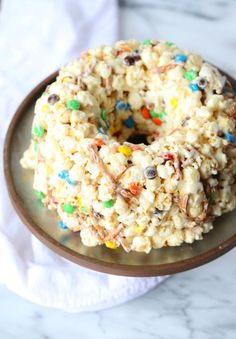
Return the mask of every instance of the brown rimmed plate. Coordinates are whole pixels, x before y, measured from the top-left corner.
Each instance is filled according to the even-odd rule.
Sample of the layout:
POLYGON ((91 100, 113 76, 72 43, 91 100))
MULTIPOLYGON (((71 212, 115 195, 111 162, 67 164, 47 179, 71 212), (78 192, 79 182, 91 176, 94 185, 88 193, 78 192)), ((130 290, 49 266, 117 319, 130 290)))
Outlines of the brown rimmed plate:
MULTIPOLYGON (((54 73, 38 85, 24 100, 13 117, 6 136, 4 148, 4 171, 9 194, 12 203, 16 211, 24 223, 35 236, 51 249, 60 255, 73 262, 90 269, 106 273, 118 275, 142 277, 149 276, 166 275, 184 271, 205 264, 227 252, 236 245, 236 211, 227 214, 217 219, 214 225, 214 229, 209 233, 204 235, 204 239, 191 244, 187 244, 177 247, 172 247, 153 250, 148 254, 134 252, 128 253, 121 249, 111 250, 104 246, 90 247, 86 247, 81 243, 79 233, 73 233, 67 230, 65 231, 58 229, 57 225, 58 217, 56 213, 48 210, 36 199, 32 186, 33 175, 32 171, 22 169, 19 163, 20 158, 27 147, 31 136, 31 127, 34 111, 34 106, 37 99, 45 89, 47 85, 55 80, 57 73, 54 73)), ((228 77, 236 91, 236 81, 228 77)))

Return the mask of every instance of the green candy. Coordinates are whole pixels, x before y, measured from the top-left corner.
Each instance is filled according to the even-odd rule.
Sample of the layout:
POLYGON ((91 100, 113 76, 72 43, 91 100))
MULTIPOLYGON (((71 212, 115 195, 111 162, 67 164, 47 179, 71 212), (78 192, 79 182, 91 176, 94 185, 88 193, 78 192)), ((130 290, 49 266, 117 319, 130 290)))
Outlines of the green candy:
POLYGON ((43 127, 41 126, 35 126, 33 129, 33 136, 41 138, 42 137, 43 137, 45 131, 43 127))
POLYGON ((106 208, 110 208, 114 205, 115 201, 111 199, 110 200, 104 201, 102 201, 103 206, 106 208))
POLYGON ((148 46, 152 44, 150 43, 152 43, 150 39, 147 39, 143 41, 143 45, 148 46))
POLYGON ((172 42, 167 41, 166 44, 169 48, 170 47, 174 45, 174 43, 172 42))
POLYGON ((33 146, 35 152, 39 151, 38 150, 38 142, 36 141, 34 141, 33 146))
POLYGON ((87 207, 83 206, 82 208, 81 206, 81 211, 86 214, 89 214, 89 211, 87 207))
POLYGON ((162 111, 159 113, 159 117, 161 120, 165 118, 164 117, 168 114, 164 111, 162 111))
POLYGON ((80 106, 80 102, 78 100, 72 99, 74 100, 69 100, 66 105, 68 109, 73 110, 79 110, 80 106))
POLYGON ((73 214, 75 210, 74 206, 72 206, 72 205, 68 203, 64 203, 63 206, 63 211, 69 214, 73 214))
POLYGON ((159 117, 159 114, 154 111, 155 110, 150 110, 150 114, 152 118, 159 117))
POLYGON ((212 205, 214 201, 214 193, 212 192, 211 191, 208 202, 210 206, 211 205, 212 205))
POLYGON ((40 200, 44 199, 46 196, 43 192, 39 191, 36 190, 35 193, 37 198, 40 200))
POLYGON ((104 121, 108 120, 107 119, 107 112, 104 108, 101 112, 101 119, 104 121))
POLYGON ((184 78, 190 81, 194 80, 198 75, 196 71, 192 70, 184 72, 184 78))

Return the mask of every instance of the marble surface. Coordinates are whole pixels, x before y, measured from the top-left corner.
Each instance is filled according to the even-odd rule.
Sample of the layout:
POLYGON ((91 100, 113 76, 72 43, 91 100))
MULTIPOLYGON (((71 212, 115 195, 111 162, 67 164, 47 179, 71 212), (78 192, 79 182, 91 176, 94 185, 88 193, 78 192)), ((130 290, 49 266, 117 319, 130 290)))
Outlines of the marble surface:
MULTIPOLYGON (((88 338, 131 339, 148 338, 163 339, 222 339, 231 339, 236 338, 236 248, 222 257, 204 266, 172 277, 156 289, 140 298, 121 306, 108 310, 97 312, 81 314, 70 314, 37 306, 14 295, 3 286, 0 286, 0 339, 16 339, 29 338, 33 339, 88 338)), ((184 0, 175 1, 171 0, 120 0, 120 37, 141 39, 152 38, 170 40, 183 47, 200 53, 207 59, 236 77, 236 65, 234 61, 236 50, 235 30, 236 0, 200 0, 196 1, 184 0)))

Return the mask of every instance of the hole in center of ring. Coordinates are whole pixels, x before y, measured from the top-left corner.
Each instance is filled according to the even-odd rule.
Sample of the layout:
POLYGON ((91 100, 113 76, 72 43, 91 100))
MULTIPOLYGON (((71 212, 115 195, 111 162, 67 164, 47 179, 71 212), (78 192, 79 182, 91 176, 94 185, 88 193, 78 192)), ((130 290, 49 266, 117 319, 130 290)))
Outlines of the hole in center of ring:
POLYGON ((136 135, 132 135, 126 140, 129 142, 135 144, 140 144, 142 143, 146 145, 149 145, 149 141, 148 143, 147 138, 148 136, 144 134, 134 134, 136 135))

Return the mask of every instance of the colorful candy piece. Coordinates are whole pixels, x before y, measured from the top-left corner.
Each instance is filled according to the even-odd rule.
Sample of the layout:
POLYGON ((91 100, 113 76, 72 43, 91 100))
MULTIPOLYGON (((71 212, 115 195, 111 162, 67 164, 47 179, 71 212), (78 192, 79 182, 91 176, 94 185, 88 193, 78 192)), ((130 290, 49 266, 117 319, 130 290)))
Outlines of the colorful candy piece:
POLYGON ((134 120, 132 116, 130 116, 124 121, 124 125, 128 128, 133 128, 135 124, 134 120))
POLYGON ((158 117, 163 120, 164 118, 167 114, 166 112, 162 110, 162 111, 159 112, 158 117))
POLYGON ((65 180, 69 177, 69 172, 67 170, 63 170, 59 172, 58 175, 59 178, 65 180))
POLYGON ((157 175, 157 171, 155 167, 153 166, 149 166, 144 169, 144 174, 145 178, 150 179, 148 180, 152 180, 155 179, 157 175))
POLYGON ((203 77, 201 77, 197 80, 197 84, 199 88, 204 89, 207 85, 208 81, 203 77))
POLYGON ((117 100, 116 103, 116 108, 120 110, 129 110, 131 107, 129 103, 119 100, 117 100))
POLYGON ((185 73, 183 74, 184 78, 190 81, 194 80, 197 76, 198 75, 196 71, 192 70, 188 70, 190 71, 183 72, 185 73))
POLYGON ((113 207, 113 206, 115 202, 113 199, 109 199, 111 200, 102 201, 102 203, 105 208, 109 208, 113 207))
POLYGON ((164 153, 162 156, 162 158, 166 161, 173 160, 174 158, 174 156, 170 153, 164 153))
POLYGON ((46 196, 42 191, 39 191, 35 190, 36 197, 40 200, 44 199, 46 196))
POLYGON ((173 42, 167 41, 165 44, 169 47, 173 46, 175 44, 173 42))
POLYGON ((54 105, 58 100, 59 102, 60 98, 57 94, 53 94, 49 95, 48 99, 48 103, 51 105, 54 105))
POLYGON ((231 143, 235 143, 236 142, 236 138, 230 133, 225 133, 224 136, 228 142, 229 141, 231 143))
POLYGON ((93 140, 95 141, 94 142, 97 147, 100 147, 106 144, 104 142, 102 139, 97 138, 93 140))
POLYGON ((80 197, 77 198, 77 203, 79 207, 82 207, 82 198, 80 197))
POLYGON ((106 135, 107 134, 106 130, 102 127, 98 127, 98 131, 102 134, 106 135))
POLYGON ((157 114, 154 110, 150 110, 150 115, 153 119, 154 118, 159 116, 158 113, 157 114))
POLYGON ((107 112, 104 108, 101 112, 101 119, 104 121, 108 120, 107 119, 107 112))
POLYGON ((176 98, 174 97, 170 99, 170 104, 172 107, 172 109, 176 109, 177 108, 179 104, 179 100, 176 98))
POLYGON ((175 61, 178 62, 186 62, 187 60, 187 56, 183 54, 177 54, 175 57, 175 61))
POLYGON ((84 214, 89 214, 89 211, 87 207, 83 206, 82 205, 81 210, 84 214))
POLYGON ((45 131, 43 127, 41 126, 35 126, 33 129, 33 136, 40 138, 44 136, 45 131))
POLYGON ((143 106, 141 110, 141 115, 142 113, 143 118, 147 120, 148 119, 150 119, 151 115, 150 116, 150 111, 147 107, 143 106))
POLYGON ((193 92, 195 92, 199 91, 199 88, 197 84, 195 83, 191 83, 190 82, 189 87, 193 92))
POLYGON ((74 206, 68 203, 64 203, 62 207, 64 212, 68 213, 69 214, 73 214, 75 210, 74 206))
POLYGON ((143 42, 144 47, 145 46, 148 46, 152 44, 152 41, 149 39, 145 39, 143 42))
POLYGON ((140 184, 135 182, 133 182, 129 184, 129 188, 130 192, 134 195, 139 195, 141 188, 140 184))
POLYGON ((57 225, 58 225, 59 228, 64 230, 69 228, 68 227, 63 221, 58 221, 57 225))
POLYGON ((132 154, 132 149, 129 147, 125 145, 122 145, 118 147, 118 151, 128 157, 132 154))
POLYGON ((66 105, 68 109, 73 110, 79 110, 80 106, 80 102, 77 100, 74 99, 72 100, 67 101, 67 104, 66 105))
POLYGON ((153 123, 158 126, 161 126, 162 125, 162 121, 157 117, 156 117, 152 119, 153 123))
POLYGON ((145 229, 145 227, 143 226, 137 225, 135 228, 135 232, 138 233, 142 233, 145 229))
POLYGON ((115 243, 111 241, 106 241, 105 244, 106 247, 112 249, 117 249, 118 247, 119 246, 115 243))

